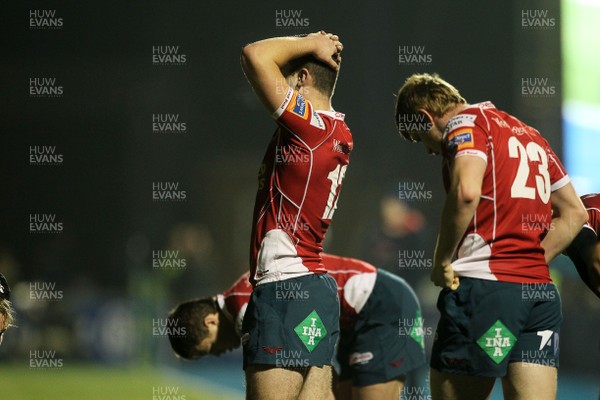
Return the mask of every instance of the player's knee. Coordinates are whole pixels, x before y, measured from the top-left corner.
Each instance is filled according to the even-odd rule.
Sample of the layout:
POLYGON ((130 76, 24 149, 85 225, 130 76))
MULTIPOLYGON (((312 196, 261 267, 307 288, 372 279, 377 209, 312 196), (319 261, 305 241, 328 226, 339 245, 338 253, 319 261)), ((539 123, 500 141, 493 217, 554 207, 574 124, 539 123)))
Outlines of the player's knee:
POLYGON ((300 395, 297 399, 327 399, 332 392, 332 370, 330 365, 326 365, 322 367, 313 366, 308 368, 305 377, 300 395))

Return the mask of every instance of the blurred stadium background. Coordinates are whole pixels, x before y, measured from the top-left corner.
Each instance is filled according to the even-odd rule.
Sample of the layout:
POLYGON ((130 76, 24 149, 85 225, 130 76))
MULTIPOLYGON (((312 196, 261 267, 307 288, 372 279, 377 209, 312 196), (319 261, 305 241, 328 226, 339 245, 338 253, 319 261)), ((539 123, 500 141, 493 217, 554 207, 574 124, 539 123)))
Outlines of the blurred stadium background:
MULTIPOLYGON (((18 328, 7 331, 0 353, 0 385, 3 399, 155 399, 242 399, 244 387, 240 351, 187 364, 172 356, 165 334, 165 315, 179 300, 221 292, 246 269, 256 172, 274 126, 257 102, 238 65, 241 46, 268 36, 292 35, 325 29, 339 34, 345 44, 344 61, 334 101, 335 108, 345 113, 356 143, 335 218, 327 238, 327 252, 364 259, 406 278, 415 288, 423 305, 428 344, 436 325, 436 290, 427 279, 444 194, 439 172, 441 161, 402 141, 395 132, 393 117, 394 93, 411 72, 437 72, 457 86, 470 103, 488 100, 539 129, 564 160, 580 194, 600 191, 598 117, 600 113, 600 5, 592 0, 515 0, 499 2, 385 1, 377 3, 302 2, 160 1, 141 2, 3 2, 2 110, 3 120, 0 268, 12 285, 18 328), (158 64, 153 55, 166 49, 178 62, 158 64), (176 121, 172 132, 152 122, 176 121), (59 96, 32 96, 41 87, 59 96), (156 201, 157 197, 174 194, 179 201, 156 201), (410 54, 420 55, 418 63, 405 62, 410 54)), ((580 281, 569 260, 561 256, 551 268, 562 294, 564 319, 558 399, 598 398, 600 303, 580 281)))

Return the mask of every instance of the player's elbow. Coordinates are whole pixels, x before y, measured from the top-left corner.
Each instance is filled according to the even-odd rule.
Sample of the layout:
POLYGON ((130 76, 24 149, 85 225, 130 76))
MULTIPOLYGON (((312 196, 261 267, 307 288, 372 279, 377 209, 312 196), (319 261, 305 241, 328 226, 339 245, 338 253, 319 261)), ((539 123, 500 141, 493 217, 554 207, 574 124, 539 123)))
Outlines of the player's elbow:
POLYGON ((253 65, 260 59, 260 50, 256 43, 252 43, 245 46, 242 50, 241 57, 241 62, 242 68, 247 74, 251 70, 253 65))
POLYGON ((585 224, 588 222, 588 214, 584 207, 577 207, 574 211, 573 219, 578 227, 580 228, 585 224))
POLYGON ((561 210, 554 210, 559 212, 555 213, 561 218, 568 222, 569 226, 573 229, 574 232, 578 233, 581 229, 588 221, 588 214, 583 205, 573 205, 573 206, 561 212, 561 210))
POLYGON ((242 51, 240 58, 240 63, 242 68, 244 72, 247 72, 249 65, 249 57, 247 47, 249 46, 247 46, 243 48, 242 51))
POLYGON ((466 183, 459 183, 457 189, 457 197, 460 202, 467 205, 474 204, 478 204, 481 194, 481 187, 477 185, 474 185, 466 183))

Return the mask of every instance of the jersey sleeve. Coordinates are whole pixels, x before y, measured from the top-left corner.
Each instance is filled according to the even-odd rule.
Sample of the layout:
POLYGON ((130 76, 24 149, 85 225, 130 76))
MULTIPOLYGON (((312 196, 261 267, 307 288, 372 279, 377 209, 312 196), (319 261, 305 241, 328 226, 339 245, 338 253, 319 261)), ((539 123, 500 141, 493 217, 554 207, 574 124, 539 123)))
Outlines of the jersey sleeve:
POLYGON ((272 115, 276 121, 301 138, 313 136, 321 136, 326 129, 325 121, 313 108, 311 103, 304 98, 299 92, 290 87, 283 102, 275 111, 272 115))
POLYGON ((487 136, 483 129, 475 124, 476 115, 466 114, 461 114, 450 119, 446 128, 443 141, 443 151, 447 158, 451 160, 464 156, 473 156, 481 158, 487 163, 487 136))
POLYGON ((551 148, 547 141, 544 138, 544 149, 547 155, 548 168, 548 172, 550 177, 551 187, 551 191, 553 192, 563 187, 569 183, 570 179, 566 171, 561 162, 551 148))
POLYGON ((222 300, 219 301, 220 306, 225 313, 230 317, 234 324, 236 331, 240 335, 243 318, 252 293, 252 287, 249 281, 249 272, 246 272, 228 289, 219 296, 222 300))
POLYGON ((581 196, 581 199, 585 207, 588 214, 588 221, 586 225, 588 227, 592 230, 596 236, 600 237, 600 194, 597 193, 590 194, 581 196))

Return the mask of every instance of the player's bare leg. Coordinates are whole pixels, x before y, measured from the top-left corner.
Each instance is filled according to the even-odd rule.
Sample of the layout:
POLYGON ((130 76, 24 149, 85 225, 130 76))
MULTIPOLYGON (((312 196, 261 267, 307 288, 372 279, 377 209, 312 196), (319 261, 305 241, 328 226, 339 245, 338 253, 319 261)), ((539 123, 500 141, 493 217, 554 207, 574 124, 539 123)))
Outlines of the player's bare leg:
POLYGON ((550 366, 531 363, 515 362, 509 363, 507 376, 502 379, 503 393, 506 400, 524 400, 529 399, 548 400, 552 400, 556 399, 557 383, 557 368, 550 366))
POLYGON ((399 399, 403 388, 406 377, 403 377, 398 379, 383 383, 376 384, 360 387, 353 387, 353 391, 352 400, 395 400, 399 399))
POLYGON ((483 400, 489 398, 495 382, 495 378, 489 377, 482 377, 452 374, 441 372, 434 369, 430 369, 430 388, 432 400, 483 400))
POLYGON ((296 400, 299 396, 304 378, 302 370, 298 370, 279 368, 269 365, 254 365, 246 367, 246 400, 296 400))
POLYGON ((317 366, 308 367, 300 393, 297 400, 313 400, 328 399, 332 392, 332 368, 329 364, 322 367, 315 367, 317 366))

